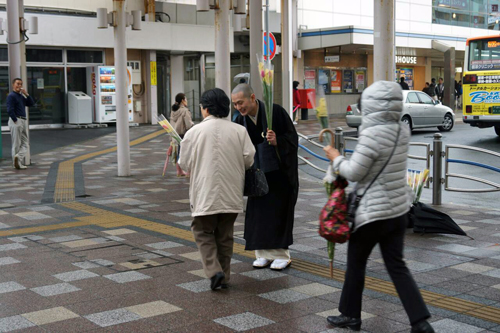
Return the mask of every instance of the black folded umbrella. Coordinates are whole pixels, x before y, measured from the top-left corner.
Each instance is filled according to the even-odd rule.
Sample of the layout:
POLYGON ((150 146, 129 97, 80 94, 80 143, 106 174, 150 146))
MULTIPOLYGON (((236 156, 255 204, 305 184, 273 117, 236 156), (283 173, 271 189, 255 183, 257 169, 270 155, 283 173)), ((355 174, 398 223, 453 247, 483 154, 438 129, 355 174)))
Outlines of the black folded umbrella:
POLYGON ((452 234, 461 235, 469 237, 453 220, 450 216, 434 209, 420 202, 418 202, 412 206, 409 213, 409 222, 415 233, 433 233, 452 234))

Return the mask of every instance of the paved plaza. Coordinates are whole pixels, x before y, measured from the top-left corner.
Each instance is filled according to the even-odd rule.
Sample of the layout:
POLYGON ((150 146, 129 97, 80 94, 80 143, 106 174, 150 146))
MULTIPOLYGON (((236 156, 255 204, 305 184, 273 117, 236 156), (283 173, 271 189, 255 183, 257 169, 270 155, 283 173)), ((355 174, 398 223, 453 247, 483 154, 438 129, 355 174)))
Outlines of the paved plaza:
MULTIPOLYGON (((252 269, 253 253, 244 250, 243 230, 244 216, 240 213, 235 228, 235 242, 230 289, 214 292, 210 290, 190 228, 191 222, 188 193, 188 180, 175 177, 175 168, 171 164, 163 178, 162 171, 170 138, 157 125, 130 128, 132 177, 117 177, 115 134, 33 155, 35 165, 24 171, 13 169, 9 160, 0 162, 0 332, 16 331, 39 332, 228 332, 241 331, 276 332, 344 332, 330 328, 326 321, 326 316, 336 314, 345 271, 346 245, 336 245, 334 279, 330 278, 325 240, 317 234, 318 215, 326 200, 325 191, 320 181, 301 172, 299 200, 296 208, 292 267, 282 272, 252 269)), ((500 332, 500 208, 471 207, 445 204, 436 208, 450 215, 472 238, 446 235, 418 235, 409 230, 406 238, 405 259, 417 282, 433 316, 430 320, 437 332, 500 332)), ((368 263, 361 329, 368 332, 410 332, 409 322, 386 271, 378 248, 373 251, 368 263)), ((311 124, 304 122, 298 125, 298 131, 307 135, 317 132, 311 124)))

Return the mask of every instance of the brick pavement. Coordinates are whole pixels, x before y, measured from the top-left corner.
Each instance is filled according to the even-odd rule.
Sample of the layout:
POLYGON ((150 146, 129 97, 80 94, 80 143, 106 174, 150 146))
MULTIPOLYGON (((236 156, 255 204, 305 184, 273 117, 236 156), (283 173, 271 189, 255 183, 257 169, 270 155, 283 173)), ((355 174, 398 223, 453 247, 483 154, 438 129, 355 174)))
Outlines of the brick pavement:
MULTIPOLYGON (((110 135, 87 142, 65 147, 34 156, 35 165, 24 172, 12 169, 8 160, 0 164, 0 331, 24 330, 45 332, 90 331, 127 331, 140 332, 173 331, 225 332, 252 330, 256 331, 319 332, 331 330, 324 317, 336 313, 345 268, 346 245, 336 245, 334 280, 328 278, 326 244, 316 233, 318 212, 326 200, 323 187, 318 181, 302 174, 292 250, 294 261, 292 268, 281 272, 251 269, 252 254, 243 250, 243 217, 239 216, 235 229, 236 242, 230 289, 211 293, 189 227, 191 222, 188 200, 188 182, 175 176, 175 168, 170 165, 165 177, 161 177, 168 137, 162 134, 131 147, 132 177, 116 177, 116 135, 110 135), (73 159, 73 186, 75 199, 58 200, 55 189, 67 168, 60 166, 73 159)), ((405 256, 430 308, 437 332, 500 332, 500 211, 492 208, 480 209, 445 204, 439 209, 451 215, 474 240, 457 236, 407 234, 405 256)), ((363 310, 363 330, 370 332, 390 332, 409 331, 408 320, 388 278, 379 252, 376 248, 369 259, 363 310)), ((131 128, 131 141, 158 132, 158 126, 131 128)), ((300 133, 311 134, 317 130, 313 121, 298 125, 300 133)))

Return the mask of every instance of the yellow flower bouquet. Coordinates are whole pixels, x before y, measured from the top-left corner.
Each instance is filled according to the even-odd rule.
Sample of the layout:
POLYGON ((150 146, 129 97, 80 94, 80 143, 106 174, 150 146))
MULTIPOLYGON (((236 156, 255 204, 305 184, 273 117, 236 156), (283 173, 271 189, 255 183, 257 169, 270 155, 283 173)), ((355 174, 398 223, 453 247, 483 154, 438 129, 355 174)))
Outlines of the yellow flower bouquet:
POLYGON ((259 75, 263 88, 263 98, 265 106, 266 112, 266 118, 269 130, 272 130, 273 104, 273 92, 274 70, 274 66, 269 62, 264 60, 263 56, 257 56, 259 64, 259 75))

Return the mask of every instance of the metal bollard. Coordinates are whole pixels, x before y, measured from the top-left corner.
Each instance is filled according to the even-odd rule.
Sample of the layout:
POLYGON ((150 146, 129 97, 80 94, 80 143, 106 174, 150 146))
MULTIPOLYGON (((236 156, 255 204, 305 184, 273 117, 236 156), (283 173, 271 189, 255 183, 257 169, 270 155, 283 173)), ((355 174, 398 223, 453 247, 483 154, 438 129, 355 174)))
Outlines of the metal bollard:
POLYGON ((335 130, 335 148, 339 151, 342 156, 343 154, 343 150, 344 146, 343 141, 343 131, 341 127, 337 127, 335 130))
POLYGON ((433 143, 433 176, 432 180, 433 184, 433 188, 432 205, 441 205, 442 200, 442 171, 443 161, 442 159, 444 156, 442 148, 442 135, 439 133, 435 133, 433 143))

